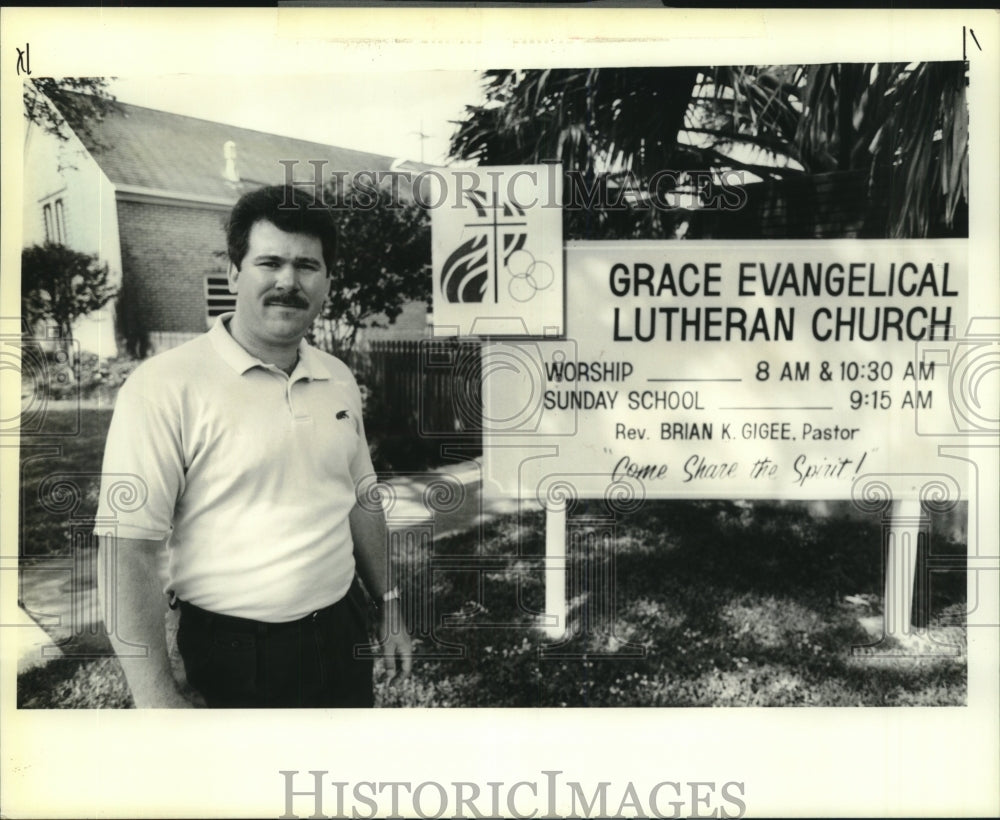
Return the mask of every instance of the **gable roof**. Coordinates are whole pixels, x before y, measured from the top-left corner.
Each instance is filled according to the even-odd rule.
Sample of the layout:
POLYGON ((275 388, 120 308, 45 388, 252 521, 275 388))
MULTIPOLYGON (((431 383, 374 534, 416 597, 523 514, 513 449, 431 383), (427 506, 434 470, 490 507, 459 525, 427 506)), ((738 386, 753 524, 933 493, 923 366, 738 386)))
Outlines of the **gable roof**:
POLYGON ((93 136, 79 135, 82 141, 113 184, 117 186, 133 186, 176 194, 236 200, 244 191, 265 184, 279 184, 285 180, 285 169, 277 160, 299 160, 293 171, 297 181, 314 179, 314 169, 308 160, 326 160, 324 180, 334 171, 344 171, 350 174, 365 170, 388 170, 394 160, 389 157, 262 132, 221 123, 118 102, 118 111, 107 114, 102 121, 93 125, 93 136), (231 182, 224 177, 223 145, 230 140, 236 144, 236 164, 241 182, 231 182))

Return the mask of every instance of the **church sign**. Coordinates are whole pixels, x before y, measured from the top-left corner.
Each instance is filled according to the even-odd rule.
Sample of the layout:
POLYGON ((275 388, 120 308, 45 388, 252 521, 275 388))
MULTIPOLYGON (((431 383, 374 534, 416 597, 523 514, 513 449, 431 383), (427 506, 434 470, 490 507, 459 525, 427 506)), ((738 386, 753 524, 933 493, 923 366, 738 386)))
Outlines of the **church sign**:
POLYGON ((903 453, 907 473, 938 473, 949 466, 938 454, 939 435, 960 429, 954 413, 964 390, 955 357, 968 322, 965 240, 862 241, 676 241, 570 242, 566 248, 566 333, 558 339, 492 341, 483 348, 484 478, 489 491, 510 497, 534 497, 545 482, 561 475, 580 497, 604 497, 622 484, 641 497, 848 499, 859 475, 900 471, 903 453))
POLYGON ((423 195, 432 217, 432 245, 434 332, 436 336, 500 335, 513 337, 562 335, 563 329, 563 252, 560 166, 552 164, 532 166, 500 166, 465 169, 443 169, 428 173, 428 192, 423 195))

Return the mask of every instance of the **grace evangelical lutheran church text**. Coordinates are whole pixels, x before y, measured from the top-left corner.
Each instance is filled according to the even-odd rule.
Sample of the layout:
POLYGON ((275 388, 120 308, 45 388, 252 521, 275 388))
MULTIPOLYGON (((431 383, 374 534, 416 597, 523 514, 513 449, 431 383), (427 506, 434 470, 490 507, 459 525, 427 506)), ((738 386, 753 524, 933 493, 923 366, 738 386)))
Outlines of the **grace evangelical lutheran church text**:
MULTIPOLYGON (((960 294, 949 287, 949 263, 903 261, 880 267, 873 262, 829 263, 758 262, 740 261, 734 271, 723 271, 720 262, 665 264, 658 270, 646 262, 612 264, 609 273, 609 290, 614 297, 644 299, 643 303, 633 308, 614 306, 612 339, 617 342, 682 341, 794 341, 797 313, 794 306, 763 307, 650 305, 643 297, 666 298, 703 297, 744 299, 810 297, 873 299, 897 299, 956 298, 960 294), (736 290, 731 295, 724 292, 727 285, 736 282, 736 290)), ((949 340, 953 331, 952 306, 911 305, 905 308, 892 305, 817 307, 808 322, 812 338, 819 342, 860 341, 949 340)))

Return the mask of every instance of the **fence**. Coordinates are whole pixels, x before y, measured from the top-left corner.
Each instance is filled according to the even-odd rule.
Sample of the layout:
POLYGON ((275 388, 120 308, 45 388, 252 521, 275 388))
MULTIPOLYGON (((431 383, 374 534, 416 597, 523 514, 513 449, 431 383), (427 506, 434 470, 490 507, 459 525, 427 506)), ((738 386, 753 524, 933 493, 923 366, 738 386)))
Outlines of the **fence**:
POLYGON ((464 457, 479 456, 482 451, 481 424, 481 377, 480 344, 474 341, 424 339, 373 341, 363 350, 351 354, 349 362, 366 394, 366 425, 369 432, 382 439, 401 438, 423 442, 435 451, 444 444, 461 446, 464 457))

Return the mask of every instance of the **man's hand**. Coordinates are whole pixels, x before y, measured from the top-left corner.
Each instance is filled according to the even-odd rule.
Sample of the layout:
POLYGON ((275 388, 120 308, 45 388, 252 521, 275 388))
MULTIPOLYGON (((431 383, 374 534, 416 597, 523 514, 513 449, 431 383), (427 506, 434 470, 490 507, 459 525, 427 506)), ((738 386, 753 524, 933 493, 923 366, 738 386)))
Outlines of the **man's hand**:
POLYGON ((385 601, 383 596, 388 578, 387 537, 385 517, 382 509, 355 504, 349 518, 358 573, 379 608, 378 639, 385 669, 391 676, 390 685, 396 685, 410 675, 412 664, 412 644, 397 596, 385 601))
POLYGON ((379 611, 378 635, 380 636, 380 649, 385 670, 390 676, 389 686, 397 685, 410 675, 412 667, 412 643, 401 613, 398 598, 384 603, 379 611))

